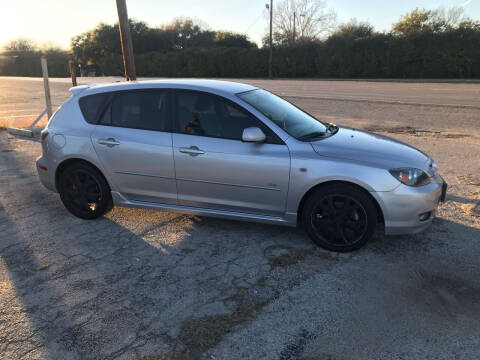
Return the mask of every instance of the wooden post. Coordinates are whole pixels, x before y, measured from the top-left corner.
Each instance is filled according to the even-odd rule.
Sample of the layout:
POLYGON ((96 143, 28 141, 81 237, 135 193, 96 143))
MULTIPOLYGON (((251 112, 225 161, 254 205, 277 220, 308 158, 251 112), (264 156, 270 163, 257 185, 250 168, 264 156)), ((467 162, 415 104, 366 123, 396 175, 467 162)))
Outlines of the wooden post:
POLYGON ((50 119, 52 115, 52 108, 50 90, 49 84, 48 73, 47 61, 45 56, 41 56, 41 64, 43 77, 45 96, 47 113, 48 119, 50 119))
POLYGON ((127 11, 126 0, 116 0, 118 16, 119 18, 119 26, 120 36, 123 58, 125 74, 126 81, 136 80, 135 65, 134 63, 133 48, 127 11))
POLYGON ((296 33, 296 13, 294 10, 293 17, 293 43, 295 43, 296 33))
POLYGON ((268 70, 269 78, 271 78, 273 77, 272 70, 273 54, 272 33, 272 26, 273 6, 273 0, 270 0, 270 22, 269 26, 270 30, 269 39, 269 61, 268 70))
POLYGON ((72 84, 73 87, 77 86, 76 72, 75 65, 73 60, 69 60, 69 67, 71 76, 72 84))

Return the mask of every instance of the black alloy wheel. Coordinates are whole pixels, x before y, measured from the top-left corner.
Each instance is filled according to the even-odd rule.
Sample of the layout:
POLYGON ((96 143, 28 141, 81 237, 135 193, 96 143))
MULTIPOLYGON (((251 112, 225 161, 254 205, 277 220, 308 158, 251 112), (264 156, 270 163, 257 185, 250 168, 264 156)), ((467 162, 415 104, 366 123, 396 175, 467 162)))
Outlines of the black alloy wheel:
POLYGON ((111 209, 113 205, 109 186, 101 173, 91 166, 81 163, 76 163, 64 169, 59 178, 59 191, 61 199, 66 208, 74 215, 83 219, 94 219, 103 215, 111 209))
POLYGON ((345 184, 332 184, 320 188, 313 193, 307 201, 304 208, 302 218, 308 234, 314 242, 326 249, 341 252, 353 251, 363 246, 373 235, 375 231, 378 216, 375 205, 368 195, 361 189, 345 184))

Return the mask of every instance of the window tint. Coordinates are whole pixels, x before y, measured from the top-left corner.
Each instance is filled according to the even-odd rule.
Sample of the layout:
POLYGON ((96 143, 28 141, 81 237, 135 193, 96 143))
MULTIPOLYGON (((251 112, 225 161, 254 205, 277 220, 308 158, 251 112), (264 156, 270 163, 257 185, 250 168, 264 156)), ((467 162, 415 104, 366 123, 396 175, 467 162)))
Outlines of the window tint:
POLYGON ((108 106, 101 116, 98 122, 99 125, 112 125, 112 120, 111 122, 112 114, 112 104, 109 104, 108 106))
POLYGON ((111 95, 109 94, 97 94, 93 95, 85 96, 79 99, 79 103, 82 113, 84 117, 87 122, 92 124, 96 124, 98 117, 103 109, 105 104, 109 99, 111 95))
POLYGON ((253 116, 239 106, 228 100, 217 96, 202 92, 188 91, 177 91, 176 102, 176 121, 177 131, 186 134, 241 140, 244 129, 250 127, 259 127, 268 135, 272 134, 270 130, 253 116))
POLYGON ((100 120, 100 124, 140 129, 164 131, 168 130, 168 109, 167 91, 158 90, 160 91, 134 92, 122 92, 116 94, 110 107, 105 112, 100 120))
POLYGON ((176 98, 176 108, 177 128, 179 132, 188 134, 215 137, 220 137, 220 129, 221 115, 219 112, 219 105, 216 97, 205 93, 197 92, 190 92, 178 91, 176 98))
POLYGON ((223 107, 225 115, 224 116, 224 120, 222 128, 224 137, 229 138, 242 140, 243 129, 250 127, 259 127, 265 132, 264 126, 261 126, 259 121, 250 114, 242 109, 238 106, 232 103, 225 102, 223 107))

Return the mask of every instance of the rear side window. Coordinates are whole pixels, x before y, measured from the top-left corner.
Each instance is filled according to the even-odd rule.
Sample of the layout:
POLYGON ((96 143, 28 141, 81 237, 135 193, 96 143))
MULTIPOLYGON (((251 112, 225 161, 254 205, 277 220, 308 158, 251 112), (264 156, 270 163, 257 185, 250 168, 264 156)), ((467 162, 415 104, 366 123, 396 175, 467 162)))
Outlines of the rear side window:
POLYGON ((80 108, 85 119, 88 123, 92 124, 96 124, 98 117, 101 113, 103 111, 104 107, 109 100, 111 96, 110 94, 96 94, 94 95, 85 96, 79 99, 80 108))
POLYGON ((164 90, 154 90, 156 91, 136 92, 123 92, 115 94, 113 101, 103 114, 99 124, 104 125, 149 130, 168 131, 168 92, 164 90))

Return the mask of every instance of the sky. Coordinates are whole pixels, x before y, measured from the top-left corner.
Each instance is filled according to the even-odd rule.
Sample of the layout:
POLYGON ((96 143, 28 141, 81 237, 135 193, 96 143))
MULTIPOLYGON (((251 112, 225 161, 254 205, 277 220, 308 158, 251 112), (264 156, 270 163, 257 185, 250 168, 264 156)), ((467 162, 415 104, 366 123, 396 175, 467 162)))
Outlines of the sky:
MULTIPOLYGON (((100 22, 113 23, 117 21, 116 0, 0 0, 0 47, 10 39, 20 37, 32 38, 40 42, 49 42, 68 48, 72 37, 93 28, 100 22)), ((263 36, 268 30, 268 14, 264 4, 270 0, 127 0, 129 17, 144 21, 152 27, 168 23, 175 17, 188 17, 200 20, 213 30, 227 30, 247 34, 250 39, 260 44, 263 36)), ((327 6, 337 12, 339 23, 346 22, 353 18, 371 23, 378 31, 388 30, 401 16, 417 7, 431 9, 442 7, 463 6, 467 16, 480 21, 480 0, 404 0, 400 1, 370 0, 326 0, 327 6)))

